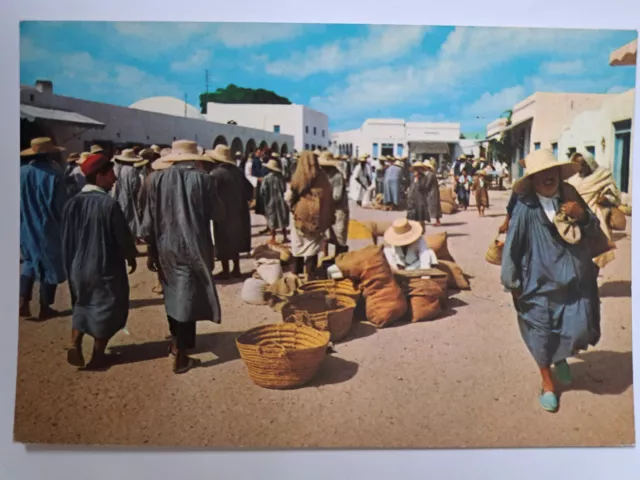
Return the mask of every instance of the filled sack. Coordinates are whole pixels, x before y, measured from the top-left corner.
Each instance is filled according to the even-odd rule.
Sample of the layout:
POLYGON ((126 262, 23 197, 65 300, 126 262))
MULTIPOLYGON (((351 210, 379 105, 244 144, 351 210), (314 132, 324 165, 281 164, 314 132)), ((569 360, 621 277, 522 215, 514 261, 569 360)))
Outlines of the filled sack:
POLYGON ((279 279, 274 283, 266 288, 265 297, 268 304, 271 308, 277 311, 280 311, 285 302, 295 295, 304 282, 296 275, 290 272, 287 272, 279 279))
POLYGON ((268 285, 272 285, 282 277, 283 271, 280 259, 260 259, 255 262, 256 271, 260 278, 265 281, 268 285))
POLYGON ((452 261, 442 260, 439 259, 439 263, 434 267, 448 274, 448 284, 449 288, 461 290, 470 290, 470 285, 462 270, 459 265, 452 261))
POLYGON ((441 201, 440 205, 441 207, 441 212, 446 215, 451 215, 457 212, 458 210, 457 206, 453 203, 452 203, 441 201))
POLYGON ((244 282, 241 294, 241 299, 246 303, 253 305, 264 305, 267 303, 266 298, 267 283, 263 280, 258 278, 249 278, 244 282))
POLYGON ((455 205, 455 194, 452 187, 440 187, 439 191, 440 193, 440 200, 442 203, 446 203, 455 205))
POLYGON ((384 254, 382 246, 366 247, 375 249, 375 253, 362 263, 361 284, 365 301, 366 314, 367 320, 379 328, 385 327, 400 319, 406 312, 408 307, 406 297, 396 281, 384 254))
POLYGON ((409 300, 409 316, 412 323, 423 321, 433 320, 442 312, 443 306, 443 299, 445 295, 442 288, 434 281, 430 279, 413 278, 408 281, 406 294, 409 300))
POLYGON ((622 210, 617 207, 611 209, 608 222, 611 229, 617 231, 626 231, 626 217, 622 210))
POLYGON ((361 249, 351 251, 338 255, 335 259, 335 264, 338 268, 344 277, 350 279, 355 282, 358 283, 363 272, 364 262, 368 261, 378 253, 379 247, 371 245, 361 249))
POLYGON ((454 260, 448 249, 448 240, 447 233, 448 232, 444 231, 439 233, 426 235, 424 237, 428 247, 433 250, 438 260, 445 260, 453 262, 454 260))

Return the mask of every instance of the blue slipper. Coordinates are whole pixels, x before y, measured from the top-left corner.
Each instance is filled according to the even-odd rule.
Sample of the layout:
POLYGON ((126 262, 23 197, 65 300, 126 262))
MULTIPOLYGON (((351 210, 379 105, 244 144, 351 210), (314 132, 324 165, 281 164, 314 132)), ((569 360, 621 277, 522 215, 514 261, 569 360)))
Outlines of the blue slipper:
POLYGON ((558 401, 556 396, 554 392, 547 392, 542 393, 539 398, 540 404, 544 410, 552 413, 558 411, 558 401))
POLYGON ((562 384, 567 385, 571 384, 572 380, 572 376, 570 367, 566 361, 567 360, 563 360, 555 364, 556 375, 558 379, 562 384))

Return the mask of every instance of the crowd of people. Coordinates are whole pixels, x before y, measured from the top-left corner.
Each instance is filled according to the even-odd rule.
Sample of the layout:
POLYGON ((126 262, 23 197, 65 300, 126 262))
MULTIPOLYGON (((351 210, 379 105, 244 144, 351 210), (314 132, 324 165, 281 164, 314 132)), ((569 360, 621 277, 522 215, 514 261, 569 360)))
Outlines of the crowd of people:
MULTIPOLYGON (((127 149, 110 156, 97 144, 87 152, 68 154, 64 169, 63 150, 47 138, 36 138, 21 154, 21 233, 20 317, 32 318, 30 304, 35 281, 40 283, 40 308, 37 319, 44 320, 59 315, 52 307, 58 285, 68 280, 73 310, 71 340, 67 352, 68 364, 89 369, 106 368, 111 360, 105 351, 110 339, 126 325, 129 307, 128 275, 137 269, 138 247, 146 244, 147 268, 158 275, 154 292, 163 294, 169 331, 167 353, 173 357, 173 372, 184 373, 199 363, 187 353, 195 347, 196 321, 220 322, 222 317, 216 282, 241 277, 240 254, 251 251, 251 208, 266 219, 263 234, 270 234, 270 242, 290 243, 294 275, 316 278, 320 254, 333 243, 336 254, 348 252, 349 198, 363 206, 377 197, 394 210, 407 209, 406 218, 396 220, 386 234, 385 258, 394 269, 428 268, 438 262, 422 236, 426 223, 441 224, 440 192, 436 160, 348 158, 318 151, 305 151, 281 157, 266 147, 244 157, 223 144, 206 151, 192 141, 180 140, 165 149, 155 146, 127 149), (94 338, 93 357, 86 363, 81 349, 84 335, 94 338), (214 276, 215 262, 220 261, 221 271, 214 276)), ((512 294, 522 336, 540 369, 542 380, 540 403, 549 412, 559 408, 551 367, 560 381, 570 382, 570 370, 566 359, 600 340, 600 304, 597 281, 598 271, 613 259, 613 242, 608 220, 611 210, 620 204, 620 194, 609 171, 598 166, 591 154, 578 152, 567 162, 558 162, 550 150, 537 150, 524 159, 525 175, 515 183, 501 232, 507 234, 502 257, 501 283, 512 294)), ((473 190, 480 216, 489 205, 489 176, 504 176, 505 165, 461 157, 456 159, 448 173, 462 209, 469 206, 469 195, 473 190)))

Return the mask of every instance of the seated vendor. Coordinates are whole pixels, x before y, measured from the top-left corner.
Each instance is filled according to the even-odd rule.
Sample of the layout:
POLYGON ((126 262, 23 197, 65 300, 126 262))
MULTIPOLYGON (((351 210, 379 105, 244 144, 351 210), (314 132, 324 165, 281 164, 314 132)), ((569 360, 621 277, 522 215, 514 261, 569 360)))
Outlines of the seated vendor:
POLYGON ((384 240, 390 246, 384 247, 384 254, 392 270, 421 270, 428 269, 438 264, 437 258, 434 251, 428 247, 423 235, 423 229, 419 222, 403 219, 398 219, 393 222, 392 226, 385 231, 384 240))

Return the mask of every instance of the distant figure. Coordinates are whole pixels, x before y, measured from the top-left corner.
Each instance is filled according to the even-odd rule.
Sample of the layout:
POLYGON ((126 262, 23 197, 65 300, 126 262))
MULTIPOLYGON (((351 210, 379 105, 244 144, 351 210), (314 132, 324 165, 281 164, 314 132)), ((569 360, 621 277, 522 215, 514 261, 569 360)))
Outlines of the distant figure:
POLYGON ((475 196, 476 206, 480 217, 484 217, 486 209, 489 207, 488 186, 488 182, 486 177, 486 173, 484 170, 480 169, 473 178, 472 188, 474 192, 475 196))
POLYGON ((115 164, 114 171, 117 179, 113 189, 113 193, 114 197, 121 207, 130 229, 137 240, 140 236, 140 226, 141 220, 137 208, 138 195, 141 184, 139 173, 134 164, 141 162, 143 159, 135 153, 134 149, 125 149, 122 154, 114 157, 115 164))
MULTIPOLYGON (((329 241, 335 245, 335 254, 338 255, 348 251, 349 204, 346 189, 346 181, 342 170, 345 162, 340 159, 335 159, 330 152, 323 152, 319 160, 319 165, 327 175, 331 183, 332 191, 333 204, 335 212, 335 219, 329 230, 329 241)), ((325 247, 325 256, 328 256, 328 244, 325 247)))
POLYGON ((40 310, 37 319, 46 320, 59 314, 50 306, 54 303, 57 286, 66 280, 62 255, 61 224, 63 210, 67 197, 64 175, 54 164, 64 149, 53 145, 52 139, 46 137, 32 139, 30 148, 21 152, 21 158, 28 158, 30 162, 20 168, 20 251, 23 262, 21 268, 19 317, 31 318, 30 304, 34 284, 37 280, 40 285, 40 310))
POLYGON ((431 220, 428 203, 426 179, 424 173, 427 167, 423 162, 416 162, 411 166, 413 173, 413 177, 409 187, 407 207, 407 219, 413 221, 417 222, 424 228, 425 224, 429 223, 431 220))
POLYGON ((424 178, 429 215, 431 219, 435 219, 435 226, 440 226, 442 216, 439 185, 436 173, 436 160, 432 158, 424 162, 425 170, 423 174, 424 178))
POLYGON ((126 267, 128 262, 132 274, 136 268, 136 248, 134 239, 119 204, 108 194, 116 180, 113 170, 113 164, 104 153, 90 155, 81 166, 87 182, 82 191, 68 202, 64 210, 62 224, 65 269, 68 275, 73 308, 71 344, 67 352, 67 360, 69 364, 80 367, 86 366, 82 351, 82 341, 85 334, 94 338, 93 356, 86 368, 95 369, 108 366, 108 358, 105 353, 109 340, 126 325, 129 308, 129 285, 126 267))
POLYGON ((473 180, 471 175, 467 166, 465 165, 462 169, 462 171, 460 175, 456 177, 456 192, 459 204, 466 211, 469 205, 469 201, 470 191, 473 180))
POLYGON ((403 180, 403 164, 398 161, 389 166, 385 171, 384 182, 384 204, 391 206, 395 211, 399 208, 401 200, 401 191, 403 180))
POLYGON ((280 167, 275 160, 271 160, 264 166, 269 172, 265 177, 262 183, 261 192, 265 201, 266 216, 267 224, 271 234, 271 243, 276 245, 276 234, 279 229, 282 233, 283 237, 283 243, 288 243, 287 232, 287 227, 289 224, 289 209, 285 200, 286 186, 285 180, 282 174, 280 167))
POLYGON ((376 194, 380 194, 384 192, 384 183, 385 171, 387 167, 384 158, 379 158, 377 164, 375 171, 375 182, 376 186, 375 190, 376 194))
POLYGON ((368 157, 364 155, 358 158, 357 163, 350 178, 349 187, 349 197, 359 205, 363 205, 363 200, 372 183, 367 161, 368 157))

